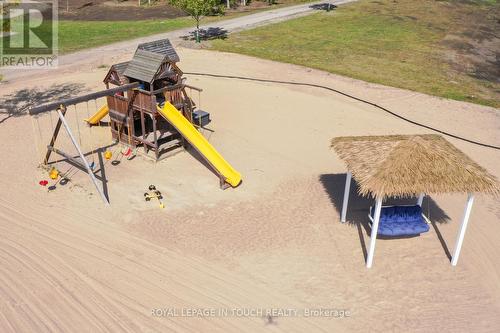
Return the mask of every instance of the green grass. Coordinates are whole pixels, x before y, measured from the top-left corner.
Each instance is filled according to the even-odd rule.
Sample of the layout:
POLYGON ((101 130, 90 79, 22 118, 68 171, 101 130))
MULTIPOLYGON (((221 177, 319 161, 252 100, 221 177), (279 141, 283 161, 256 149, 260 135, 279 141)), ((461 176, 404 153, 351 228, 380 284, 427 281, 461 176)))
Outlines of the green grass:
MULTIPOLYGON (((120 21, 80 21, 62 20, 58 22, 59 53, 63 54, 94 47, 145 36, 191 27, 195 27, 195 21, 189 17, 180 17, 180 18, 160 20, 120 21)), ((202 24, 210 23, 242 16, 258 12, 311 1, 313 0, 283 0, 279 4, 243 12, 232 12, 224 16, 206 17, 202 20, 202 24)), ((18 18, 12 21, 12 25, 21 24, 21 20, 18 18)), ((49 22, 45 22, 47 26, 46 32, 40 30, 39 33, 50 33, 48 29, 49 22)))
POLYGON ((491 2, 494 6, 497 1, 475 1, 480 4, 464 1, 397 0, 382 0, 378 1, 362 1, 337 8, 334 12, 317 14, 247 31, 232 35, 228 39, 213 41, 212 47, 218 50, 245 54, 283 62, 292 63, 311 67, 371 82, 408 89, 453 99, 500 107, 499 95, 500 85, 496 82, 478 79, 462 70, 458 70, 447 60, 450 50, 441 41, 450 34, 459 34, 463 31, 464 19, 472 20, 469 25, 477 29, 476 22, 494 22, 494 16, 491 12, 491 2))
MULTIPOLYGON (((194 27, 194 22, 190 17, 179 18, 164 20, 122 21, 115 21, 111 22, 105 21, 58 21, 58 37, 59 53, 62 54, 112 43, 116 42, 169 31, 190 27, 194 27)), ((40 31, 42 35, 51 33, 49 29, 50 22, 47 22, 40 31)), ((14 28, 22 22, 19 17, 11 21, 14 28)), ((206 18, 205 22, 210 22, 219 19, 218 17, 211 18, 206 18)), ((9 38, 13 40, 21 38, 21 33, 9 38)), ((16 31, 22 31, 20 27, 16 31)))
MULTIPOLYGON (((83 49, 90 48, 135 38, 191 27, 195 27, 195 21, 189 17, 180 17, 180 18, 160 20, 122 21, 60 21, 58 30, 59 46, 59 51, 61 54, 73 52, 83 49)), ((242 16, 258 12, 311 1, 313 0, 283 0, 280 4, 250 11, 240 12, 234 12, 224 16, 206 17, 202 20, 202 24, 210 23, 242 16)))
POLYGON ((177 18, 166 20, 124 21, 105 22, 101 21, 60 21, 58 37, 59 39, 59 53, 68 53, 87 48, 95 47, 111 43, 174 30, 194 26, 194 21, 189 18, 177 18))

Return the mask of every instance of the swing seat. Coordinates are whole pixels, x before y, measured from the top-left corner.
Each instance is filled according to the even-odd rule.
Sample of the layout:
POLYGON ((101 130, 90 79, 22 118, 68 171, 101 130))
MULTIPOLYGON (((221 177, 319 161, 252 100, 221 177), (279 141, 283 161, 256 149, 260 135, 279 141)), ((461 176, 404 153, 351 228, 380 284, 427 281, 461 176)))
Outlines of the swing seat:
POLYGON ((129 148, 124 152, 121 153, 126 157, 127 157, 132 153, 132 149, 130 148, 129 148))
MULTIPOLYGON (((385 236, 416 236, 429 231, 429 226, 426 222, 422 212, 422 208, 417 205, 402 205, 400 206, 383 206, 381 210, 378 231, 378 235, 385 236)), ((371 221, 370 227, 374 221, 375 207, 371 207, 369 217, 371 221)))
POLYGON ((53 168, 49 173, 49 177, 53 180, 57 179, 59 176, 59 171, 57 169, 53 168))

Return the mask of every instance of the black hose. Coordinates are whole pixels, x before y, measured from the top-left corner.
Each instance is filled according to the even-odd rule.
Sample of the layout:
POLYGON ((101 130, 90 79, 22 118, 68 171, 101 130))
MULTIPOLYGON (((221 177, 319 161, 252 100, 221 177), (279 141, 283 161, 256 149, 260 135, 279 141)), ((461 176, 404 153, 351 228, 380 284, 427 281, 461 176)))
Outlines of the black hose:
POLYGON ((292 85, 313 87, 328 90, 350 98, 375 107, 386 112, 387 113, 402 120, 417 126, 428 129, 441 134, 479 146, 493 149, 500 150, 500 147, 483 143, 466 138, 455 135, 412 120, 404 117, 377 104, 329 87, 321 85, 308 83, 276 80, 254 78, 239 76, 224 75, 207 73, 191 72, 185 72, 186 75, 203 76, 221 78, 234 79, 252 81, 272 83, 292 85))

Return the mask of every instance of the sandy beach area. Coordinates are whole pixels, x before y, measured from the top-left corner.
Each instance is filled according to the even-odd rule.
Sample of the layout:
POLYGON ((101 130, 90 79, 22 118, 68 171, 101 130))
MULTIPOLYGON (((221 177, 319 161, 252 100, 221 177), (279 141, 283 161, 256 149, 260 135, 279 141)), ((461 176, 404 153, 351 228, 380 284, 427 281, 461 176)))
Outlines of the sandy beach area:
MULTIPOLYGON (((191 151, 183 151, 156 164, 140 156, 106 167, 111 207, 104 207, 84 172, 73 172, 69 183, 50 192, 37 183, 48 175, 38 167, 44 143, 38 142, 31 117, 23 113, 0 121, 0 258, 0 332, 106 331, 151 332, 496 332, 500 326, 500 212, 497 198, 477 195, 458 267, 452 267, 449 262, 467 195, 432 195, 424 201, 424 209, 437 225, 419 238, 378 240, 373 269, 367 270, 364 264, 370 237, 366 227, 368 208, 374 201, 352 195, 346 225, 339 222, 346 168, 328 145, 334 136, 432 133, 373 107, 332 92, 314 88, 186 75, 189 84, 202 88, 201 108, 211 113, 212 122, 203 133, 244 178, 241 187, 220 191, 218 178, 191 151), (157 309, 202 309, 346 309, 348 316, 303 315, 240 315, 172 316, 157 309), (152 202, 144 202, 143 192, 153 183, 163 192, 165 209, 152 202)), ((405 117, 454 134, 492 145, 500 146, 500 110, 439 98, 404 90, 372 84, 302 67, 224 53, 178 48, 183 72, 202 72, 304 82, 329 86, 381 105, 405 117)), ((23 91, 43 91, 58 87, 83 93, 104 89, 102 80, 110 64, 130 59, 130 54, 80 67, 41 74, 31 80, 0 83, 0 103, 23 105, 23 91)), ((500 152, 452 138, 447 139, 500 179, 500 152)), ((85 147, 112 142, 108 127, 92 128, 93 143, 85 147)), ((44 137, 50 137, 50 126, 46 126, 44 137)), ((86 117, 86 109, 79 112, 81 120, 86 117)))

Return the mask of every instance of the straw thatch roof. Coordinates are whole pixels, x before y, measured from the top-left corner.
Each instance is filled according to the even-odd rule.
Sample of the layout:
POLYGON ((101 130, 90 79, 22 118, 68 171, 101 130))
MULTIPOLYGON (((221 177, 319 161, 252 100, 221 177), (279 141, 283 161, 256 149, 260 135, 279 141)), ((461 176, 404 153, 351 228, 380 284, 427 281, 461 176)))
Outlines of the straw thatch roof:
POLYGON ((370 194, 376 197, 386 197, 390 196, 401 197, 415 196, 421 193, 478 192, 497 195, 500 193, 500 187, 495 177, 480 166, 442 137, 438 135, 393 135, 389 136, 379 136, 339 137, 332 139, 331 146, 346 164, 359 186, 360 194, 366 196, 370 194))

